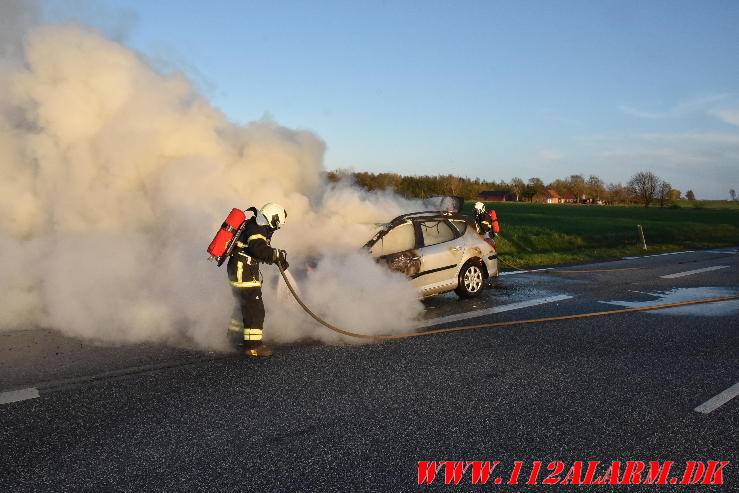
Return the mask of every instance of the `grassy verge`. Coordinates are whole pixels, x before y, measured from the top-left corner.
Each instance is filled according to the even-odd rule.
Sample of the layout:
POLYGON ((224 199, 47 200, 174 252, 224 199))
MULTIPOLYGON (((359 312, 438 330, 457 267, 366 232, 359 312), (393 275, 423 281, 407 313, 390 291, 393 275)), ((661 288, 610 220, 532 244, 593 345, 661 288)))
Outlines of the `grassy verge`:
MULTIPOLYGON (((496 209, 502 232, 497 240, 501 257, 508 262, 522 266, 548 265, 643 254, 636 224, 641 224, 644 230, 648 249, 646 253, 656 253, 695 248, 709 248, 733 245, 739 245, 739 209, 729 208, 720 209, 617 207, 583 205, 486 202, 487 210, 496 209)), ((466 202, 463 212, 471 215, 474 202, 466 202)))
POLYGON ((670 208, 690 208, 703 209, 707 208, 712 209, 728 209, 739 210, 739 201, 715 200, 697 200, 693 201, 685 200, 679 200, 670 202, 670 208))

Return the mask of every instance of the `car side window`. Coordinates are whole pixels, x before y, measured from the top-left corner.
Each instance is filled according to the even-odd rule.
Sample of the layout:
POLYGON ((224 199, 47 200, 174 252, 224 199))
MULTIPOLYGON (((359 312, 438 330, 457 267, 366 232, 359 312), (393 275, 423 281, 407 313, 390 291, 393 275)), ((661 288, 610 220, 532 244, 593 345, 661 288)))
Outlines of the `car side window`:
POLYGON ((464 235, 468 226, 466 221, 460 220, 453 220, 450 222, 454 225, 461 235, 464 235))
POLYGON ((429 246, 453 240, 455 235, 451 228, 444 222, 440 221, 425 221, 420 223, 420 227, 424 242, 424 246, 429 246))
POLYGON ((405 251, 415 248, 415 232, 412 224, 406 223, 398 226, 394 228, 375 244, 371 249, 373 257, 377 257, 405 251))

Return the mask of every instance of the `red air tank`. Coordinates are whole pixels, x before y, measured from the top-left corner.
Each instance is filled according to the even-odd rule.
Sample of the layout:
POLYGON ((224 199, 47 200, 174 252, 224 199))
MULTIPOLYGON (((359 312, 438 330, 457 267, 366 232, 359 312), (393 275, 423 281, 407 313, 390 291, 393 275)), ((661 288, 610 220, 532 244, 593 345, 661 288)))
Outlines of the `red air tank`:
POLYGON ((489 213, 490 218, 492 222, 493 232, 497 234, 500 230, 499 224, 497 219, 497 215, 495 211, 496 210, 490 210, 489 213))
POLYGON ((211 260, 218 260, 220 266, 223 258, 229 251, 232 242, 236 233, 244 222, 246 217, 244 211, 234 208, 227 217, 221 226, 207 250, 211 256, 211 260))

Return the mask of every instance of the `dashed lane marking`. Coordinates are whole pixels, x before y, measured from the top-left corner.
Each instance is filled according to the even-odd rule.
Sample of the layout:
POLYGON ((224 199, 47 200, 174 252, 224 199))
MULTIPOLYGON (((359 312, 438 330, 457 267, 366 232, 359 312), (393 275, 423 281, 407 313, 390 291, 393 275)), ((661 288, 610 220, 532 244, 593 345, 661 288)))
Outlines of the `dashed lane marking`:
POLYGON ((698 269, 676 273, 667 275, 660 276, 661 278, 668 279, 678 278, 696 274, 718 270, 731 267, 727 265, 723 265, 721 266, 714 266, 698 269))
POLYGON ((630 260, 644 258, 658 257, 661 256, 674 255, 690 253, 695 253, 695 251, 690 250, 688 251, 669 252, 665 253, 648 255, 640 256, 636 256, 622 257, 622 259, 626 260, 630 260))
POLYGON ((513 271, 501 272, 500 271, 499 276, 513 275, 531 273, 531 272, 546 271, 551 270, 554 268, 552 267, 547 267, 549 268, 544 268, 528 270, 513 271))
POLYGON ((694 411, 701 413, 707 414, 722 406, 738 395, 739 395, 739 381, 737 383, 695 408, 694 411))
POLYGON ((33 387, 12 391, 0 392, 0 405, 15 402, 31 399, 39 397, 39 392, 37 388, 33 387))
POLYGON ((474 318, 492 314, 515 310, 550 303, 570 299, 574 297, 567 295, 557 295, 553 296, 514 303, 499 306, 488 309, 480 310, 426 320, 421 322, 420 327, 425 327, 474 318))

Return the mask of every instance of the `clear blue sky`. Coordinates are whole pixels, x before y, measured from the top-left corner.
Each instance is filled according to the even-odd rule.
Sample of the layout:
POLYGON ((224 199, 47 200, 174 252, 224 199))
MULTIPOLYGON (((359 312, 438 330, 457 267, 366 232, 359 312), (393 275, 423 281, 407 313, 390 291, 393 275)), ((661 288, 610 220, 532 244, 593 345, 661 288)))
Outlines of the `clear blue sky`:
POLYGON ((626 181, 636 170, 651 169, 684 192, 691 187, 699 198, 728 198, 728 188, 739 189, 739 1, 523 1, 377 1, 103 0, 116 16, 83 2, 111 32, 120 27, 117 18, 127 28, 124 43, 189 74, 209 99, 235 121, 248 122, 268 113, 280 124, 313 130, 328 144, 325 167, 418 174, 450 173, 492 179, 540 177, 546 181, 574 173, 597 174, 607 181, 626 181))

